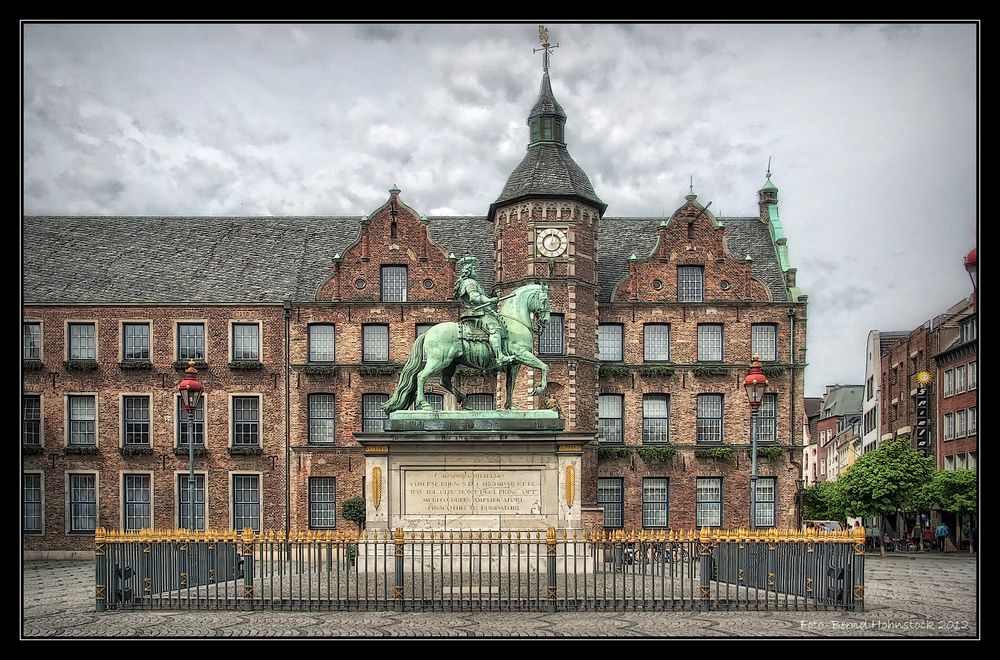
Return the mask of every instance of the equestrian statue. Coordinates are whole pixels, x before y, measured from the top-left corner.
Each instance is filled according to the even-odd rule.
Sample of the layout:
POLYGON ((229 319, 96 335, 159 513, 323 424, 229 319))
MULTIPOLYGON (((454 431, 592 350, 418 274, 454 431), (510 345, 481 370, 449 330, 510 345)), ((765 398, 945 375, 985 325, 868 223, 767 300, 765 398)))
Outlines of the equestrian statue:
POLYGON ((541 383, 531 391, 533 395, 541 395, 547 388, 548 366, 533 354, 534 335, 543 333, 549 322, 548 287, 542 284, 528 284, 501 298, 488 296, 477 280, 477 259, 467 255, 458 262, 460 276, 454 288, 454 296, 462 305, 459 321, 436 324, 416 339, 392 395, 382 408, 387 414, 412 406, 424 410, 432 410, 425 398, 425 384, 429 377, 440 372, 442 386, 454 395, 460 406, 464 408, 466 396, 453 385, 452 379, 458 365, 465 365, 484 372, 506 371, 506 409, 512 409, 514 384, 522 364, 541 371, 541 383), (532 326, 532 314, 535 314, 536 327, 532 326))

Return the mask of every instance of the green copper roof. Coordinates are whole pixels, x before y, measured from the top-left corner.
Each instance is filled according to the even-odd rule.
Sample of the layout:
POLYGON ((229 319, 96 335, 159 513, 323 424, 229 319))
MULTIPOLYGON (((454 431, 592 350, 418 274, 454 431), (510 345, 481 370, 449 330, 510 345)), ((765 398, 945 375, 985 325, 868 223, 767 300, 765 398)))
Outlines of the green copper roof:
POLYGON ((768 175, 765 185, 761 189, 762 191, 767 190, 773 190, 777 191, 778 189, 771 181, 768 175))

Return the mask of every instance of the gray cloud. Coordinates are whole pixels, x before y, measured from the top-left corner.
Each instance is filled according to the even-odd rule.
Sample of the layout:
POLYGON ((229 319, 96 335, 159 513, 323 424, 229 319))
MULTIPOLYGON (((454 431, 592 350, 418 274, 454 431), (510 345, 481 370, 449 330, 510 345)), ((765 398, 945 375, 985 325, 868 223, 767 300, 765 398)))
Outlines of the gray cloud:
MULTIPOLYGON (((871 328, 915 327, 969 292, 960 258, 974 245, 976 222, 976 34, 972 25, 805 25, 555 24, 551 74, 554 91, 566 111, 569 148, 615 216, 669 214, 682 203, 690 174, 700 199, 729 216, 753 216, 768 157, 772 155, 781 215, 799 285, 810 297, 808 393, 863 369, 864 339, 871 328)), ((402 187, 404 201, 425 214, 436 208, 482 215, 524 153, 529 133, 524 121, 537 93, 541 73, 535 24, 52 25, 26 27, 24 45, 24 203, 27 213, 136 214, 364 214, 383 203, 392 184, 402 187)))

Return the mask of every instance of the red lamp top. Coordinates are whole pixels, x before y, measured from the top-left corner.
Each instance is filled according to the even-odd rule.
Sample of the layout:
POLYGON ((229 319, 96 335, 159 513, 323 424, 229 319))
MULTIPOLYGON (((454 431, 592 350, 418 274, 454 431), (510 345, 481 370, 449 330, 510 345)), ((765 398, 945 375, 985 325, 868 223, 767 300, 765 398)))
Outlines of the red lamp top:
POLYGON ((188 368, 185 371, 185 379, 180 382, 178 386, 178 390, 181 395, 183 405, 188 410, 192 410, 198 406, 201 397, 204 391, 204 386, 198 379, 198 372, 194 365, 194 361, 190 360, 188 368))
POLYGON ((750 372, 744 379, 743 385, 747 394, 748 401, 752 409, 756 409, 760 404, 763 398, 764 393, 768 384, 768 379, 762 372, 760 359, 758 355, 754 355, 750 367, 750 372))
POLYGON ((964 262, 966 270, 971 271, 977 267, 977 249, 973 248, 966 256, 964 259, 964 262))

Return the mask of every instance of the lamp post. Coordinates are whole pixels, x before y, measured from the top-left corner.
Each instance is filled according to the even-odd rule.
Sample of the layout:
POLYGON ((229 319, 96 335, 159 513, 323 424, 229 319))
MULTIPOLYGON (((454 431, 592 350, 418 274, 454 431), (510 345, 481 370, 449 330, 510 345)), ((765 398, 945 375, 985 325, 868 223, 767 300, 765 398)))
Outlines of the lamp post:
POLYGON ((751 410, 751 466, 750 489, 750 528, 756 528, 756 502, 757 468, 757 436, 754 415, 761 403, 768 384, 767 377, 763 374, 759 355, 753 355, 750 370, 743 383, 751 410))
POLYGON ((188 489, 189 509, 189 519, 190 529, 195 528, 195 485, 194 462, 194 415, 204 392, 204 386, 198 379, 198 373, 194 361, 190 360, 189 365, 185 372, 185 379, 181 381, 178 387, 182 403, 187 415, 188 423, 189 467, 188 489))

